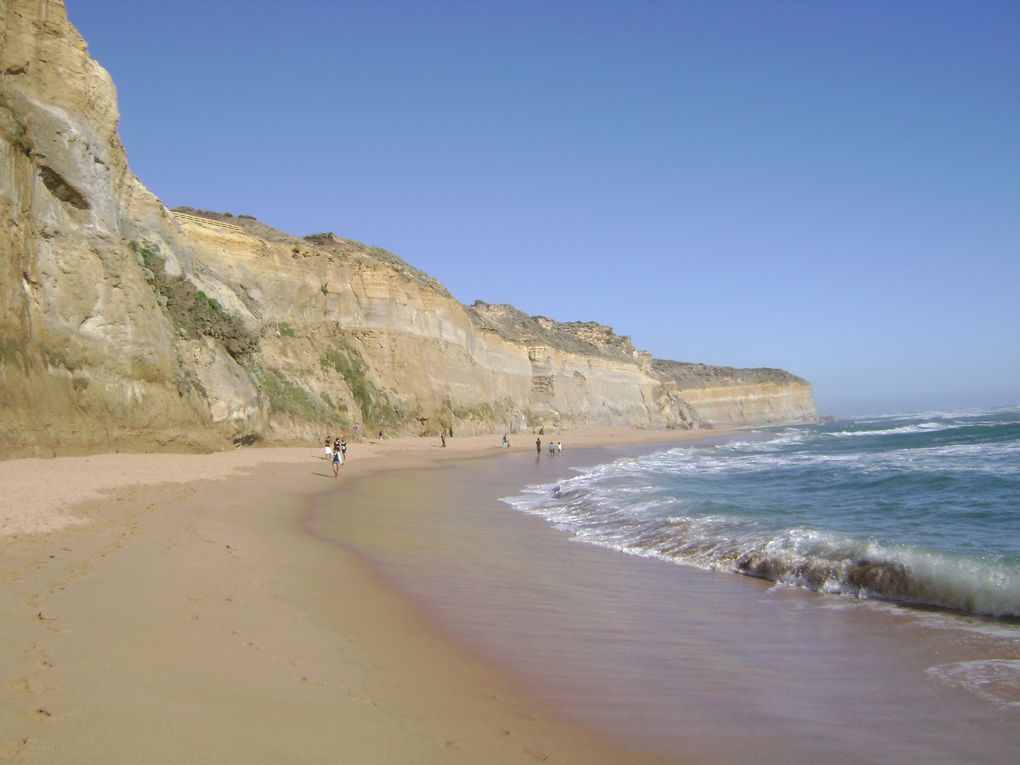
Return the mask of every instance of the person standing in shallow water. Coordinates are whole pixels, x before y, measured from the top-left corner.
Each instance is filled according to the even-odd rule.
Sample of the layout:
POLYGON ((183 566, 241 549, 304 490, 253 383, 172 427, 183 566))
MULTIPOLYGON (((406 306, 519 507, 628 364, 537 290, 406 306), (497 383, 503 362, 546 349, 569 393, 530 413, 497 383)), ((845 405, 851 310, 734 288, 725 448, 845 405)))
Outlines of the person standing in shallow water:
POLYGON ((540 436, 539 438, 536 438, 536 446, 537 452, 540 457, 541 453, 542 444, 540 436))

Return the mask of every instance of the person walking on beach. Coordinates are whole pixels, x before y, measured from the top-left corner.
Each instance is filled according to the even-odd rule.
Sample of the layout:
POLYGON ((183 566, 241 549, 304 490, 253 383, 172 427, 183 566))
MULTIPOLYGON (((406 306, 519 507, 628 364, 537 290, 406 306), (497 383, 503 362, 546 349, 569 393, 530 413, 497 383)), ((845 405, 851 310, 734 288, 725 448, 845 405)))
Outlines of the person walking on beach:
POLYGON ((341 438, 340 443, 341 459, 342 457, 342 464, 348 460, 348 446, 345 438, 341 438))
POLYGON ((507 433, 504 433, 502 439, 502 447, 504 448, 508 447, 507 433))
POLYGON ((333 476, 334 478, 338 477, 342 460, 339 442, 336 442, 334 446, 334 450, 332 454, 332 464, 333 476))
POLYGON ((441 444, 442 448, 446 448, 446 437, 445 432, 441 432, 441 444))
POLYGON ((554 455, 555 453, 555 444, 551 439, 548 443, 548 451, 550 455, 554 455))
POLYGON ((542 444, 541 439, 539 436, 537 439, 536 437, 536 446, 537 452, 540 457, 541 454, 542 444))
POLYGON ((323 458, 330 461, 332 454, 331 439, 327 435, 323 449, 323 458))
POLYGON ((562 452, 562 444, 559 440, 556 443, 556 450, 557 454, 561 454, 562 452))

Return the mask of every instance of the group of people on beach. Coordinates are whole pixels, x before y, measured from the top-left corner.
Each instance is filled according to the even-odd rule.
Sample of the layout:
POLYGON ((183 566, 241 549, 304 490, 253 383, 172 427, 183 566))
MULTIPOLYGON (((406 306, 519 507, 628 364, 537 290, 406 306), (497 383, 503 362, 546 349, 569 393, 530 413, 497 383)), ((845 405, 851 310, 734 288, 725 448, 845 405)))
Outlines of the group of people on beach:
MULTIPOLYGON (((562 444, 558 441, 555 442, 551 440, 548 443, 548 453, 551 455, 561 454, 562 450, 562 444)), ((536 438, 536 449, 539 456, 542 452, 542 442, 540 436, 536 438)))
POLYGON ((339 436, 334 439, 326 438, 324 445, 324 458, 331 462, 334 478, 339 476, 340 467, 347 461, 348 444, 343 436, 339 436))

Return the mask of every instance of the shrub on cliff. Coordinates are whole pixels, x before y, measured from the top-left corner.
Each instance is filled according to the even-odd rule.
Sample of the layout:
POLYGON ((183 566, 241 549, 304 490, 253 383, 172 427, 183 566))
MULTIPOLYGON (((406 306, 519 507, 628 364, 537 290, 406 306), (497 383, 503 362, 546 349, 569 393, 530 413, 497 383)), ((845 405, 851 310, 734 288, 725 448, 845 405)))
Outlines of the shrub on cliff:
POLYGON ((157 245, 145 242, 132 242, 132 247, 145 271, 146 277, 156 294, 159 303, 164 308, 179 331, 186 337, 207 336, 219 340, 233 357, 238 357, 250 353, 258 346, 258 337, 250 332, 237 317, 224 310, 220 303, 199 290, 189 281, 181 277, 170 277, 165 270, 165 261, 157 245))
POLYGON ((28 135, 28 129, 26 123, 10 104, 4 96, 0 94, 0 110, 7 113, 7 118, 0 117, 0 127, 3 133, 3 139, 10 143, 20 152, 28 157, 32 157, 34 146, 28 135))
POLYGON ((285 377, 283 373, 276 370, 261 367, 254 364, 248 367, 253 378, 269 400, 271 411, 278 414, 285 414, 314 423, 326 423, 335 426, 348 424, 319 402, 306 390, 299 385, 285 377))
POLYGON ((380 425, 395 422, 398 418, 395 409, 389 402, 385 393, 374 386, 366 377, 368 369, 367 365, 357 349, 340 339, 337 346, 323 354, 320 360, 321 367, 325 370, 332 369, 342 376, 358 406, 366 423, 380 425))

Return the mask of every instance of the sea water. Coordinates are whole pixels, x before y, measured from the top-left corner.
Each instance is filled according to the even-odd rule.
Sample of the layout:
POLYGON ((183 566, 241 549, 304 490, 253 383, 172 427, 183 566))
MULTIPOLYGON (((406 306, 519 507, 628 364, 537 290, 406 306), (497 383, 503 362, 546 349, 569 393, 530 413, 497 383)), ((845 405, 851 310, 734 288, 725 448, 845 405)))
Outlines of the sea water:
POLYGON ((878 600, 1007 620, 1020 618, 1020 406, 995 410, 877 416, 760 430, 712 447, 683 446, 589 468, 556 483, 533 485, 505 501, 517 509, 544 517, 579 540, 684 565, 751 576, 835 596, 878 600))

